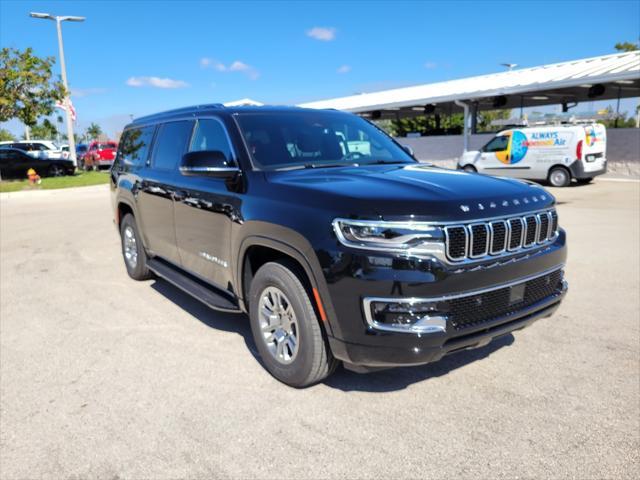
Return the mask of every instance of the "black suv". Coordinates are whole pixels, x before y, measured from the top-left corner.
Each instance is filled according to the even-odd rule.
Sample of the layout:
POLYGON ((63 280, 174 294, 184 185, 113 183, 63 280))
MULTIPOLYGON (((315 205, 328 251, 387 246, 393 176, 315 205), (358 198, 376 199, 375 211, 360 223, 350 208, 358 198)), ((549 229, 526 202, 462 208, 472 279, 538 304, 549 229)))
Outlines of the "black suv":
POLYGON ((224 107, 217 104, 180 109, 137 119, 125 128, 111 173, 112 200, 127 272, 139 281, 156 274, 217 310, 248 313, 256 346, 267 370, 276 378, 297 388, 315 383, 329 375, 339 361, 356 370, 429 363, 455 351, 485 345, 494 338, 522 328, 555 312, 567 289, 562 270, 566 259, 565 232, 559 228, 554 197, 539 186, 521 181, 437 168, 417 162, 405 149, 367 120, 342 112, 280 107, 224 107))

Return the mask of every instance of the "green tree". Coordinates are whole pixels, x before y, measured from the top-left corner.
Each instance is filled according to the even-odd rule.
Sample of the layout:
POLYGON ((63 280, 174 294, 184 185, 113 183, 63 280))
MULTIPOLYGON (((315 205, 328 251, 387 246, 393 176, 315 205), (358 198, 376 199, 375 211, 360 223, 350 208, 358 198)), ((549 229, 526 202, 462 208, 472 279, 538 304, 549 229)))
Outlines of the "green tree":
POLYGON ((100 126, 99 125, 95 123, 91 123, 89 127, 88 127, 86 131, 86 135, 91 139, 95 140, 103 133, 100 126))
POLYGON ((626 52, 635 51, 640 49, 640 47, 638 43, 625 42, 619 42, 614 45, 614 47, 617 51, 622 52, 626 52))
POLYGON ((65 89, 59 80, 52 80, 52 66, 55 61, 52 57, 41 58, 32 54, 32 49, 28 48, 23 51, 11 48, 3 48, 0 52, 0 121, 6 121, 13 118, 17 118, 29 127, 36 125, 38 117, 49 115, 53 112, 56 101, 61 101, 65 96, 65 89))
POLYGON ((477 129, 478 132, 489 132, 493 131, 500 130, 501 127, 490 124, 495 120, 505 120, 510 118, 512 114, 512 109, 501 109, 499 110, 492 110, 482 111, 478 112, 478 116, 477 129))
POLYGON ((54 139, 57 135, 58 131, 55 125, 48 119, 44 119, 42 123, 36 124, 30 127, 30 138, 35 139, 47 140, 54 139))
POLYGON ((3 128, 0 128, 0 141, 15 141, 16 137, 8 130, 3 128))

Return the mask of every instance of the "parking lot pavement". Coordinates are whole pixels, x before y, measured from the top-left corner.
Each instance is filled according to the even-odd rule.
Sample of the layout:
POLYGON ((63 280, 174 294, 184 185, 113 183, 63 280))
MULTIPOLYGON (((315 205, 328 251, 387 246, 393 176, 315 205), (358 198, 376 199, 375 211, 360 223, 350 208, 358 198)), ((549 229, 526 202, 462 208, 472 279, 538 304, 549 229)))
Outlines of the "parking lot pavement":
POLYGON ((482 348, 452 355, 436 364, 361 375, 340 370, 325 383, 299 391, 273 380, 257 363, 246 317, 213 312, 161 280, 136 283, 126 277, 105 187, 0 196, 0 478, 327 478, 515 478, 637 478, 640 467, 640 261, 639 257, 640 183, 595 181, 593 185, 552 190, 559 200, 560 223, 568 230, 570 248, 568 265, 569 295, 557 315, 482 348))

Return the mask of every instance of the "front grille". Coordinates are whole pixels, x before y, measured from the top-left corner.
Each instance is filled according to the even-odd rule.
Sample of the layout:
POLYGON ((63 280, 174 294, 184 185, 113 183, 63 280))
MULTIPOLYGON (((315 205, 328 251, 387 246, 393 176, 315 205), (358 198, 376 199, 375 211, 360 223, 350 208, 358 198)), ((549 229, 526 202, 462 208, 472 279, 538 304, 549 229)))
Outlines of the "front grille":
POLYGON ((461 226, 457 227, 449 227, 445 228, 447 245, 447 254, 451 260, 456 260, 465 258, 467 251, 466 244, 467 246, 467 232, 465 228, 461 226))
POLYGON ((480 257, 486 255, 488 250, 488 239, 489 237, 488 226, 485 224, 470 225, 471 239, 471 257, 474 258, 480 257))
POLYGON ((525 247, 533 245, 536 241, 537 233, 537 223, 536 216, 526 216, 525 219, 526 229, 524 245, 525 247))
POLYGON ((520 247, 522 243, 523 224, 523 220, 520 218, 509 219, 509 223, 511 231, 509 246, 509 250, 514 250, 520 247))
POLYGON ((476 260, 492 256, 507 254, 529 248, 537 247, 542 244, 553 241, 556 237, 558 228, 558 217, 555 209, 519 217, 514 217, 464 225, 445 226, 446 253, 449 260, 456 262, 471 259, 476 260))
POLYGON ((492 254, 497 254, 503 252, 506 248, 507 235, 507 231, 506 222, 502 221, 497 222, 493 222, 490 224, 492 235, 492 240, 490 252, 492 254))
POLYGON ((478 294, 455 298, 442 303, 438 308, 448 312, 449 319, 454 329, 458 331, 487 322, 505 316, 511 315, 549 297, 560 294, 562 290, 562 271, 560 269, 522 283, 478 294))
POLYGON ((548 239, 549 233, 549 217, 546 212, 542 213, 538 216, 539 218, 539 222, 540 226, 538 238, 538 243, 542 243, 548 239))
POLYGON ((555 210, 553 210, 550 212, 552 224, 551 231, 551 235, 553 235, 557 232, 558 226, 558 216, 555 210))

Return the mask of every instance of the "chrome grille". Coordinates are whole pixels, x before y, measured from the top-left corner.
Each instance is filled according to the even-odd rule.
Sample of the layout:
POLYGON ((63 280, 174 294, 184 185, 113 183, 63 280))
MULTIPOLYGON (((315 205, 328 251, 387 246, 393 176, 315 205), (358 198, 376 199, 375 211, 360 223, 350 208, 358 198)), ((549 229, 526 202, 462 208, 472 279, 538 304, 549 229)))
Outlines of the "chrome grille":
POLYGON ((481 223, 483 224, 474 224, 469 227, 470 237, 470 258, 476 258, 481 257, 486 255, 488 251, 489 239, 489 229, 487 224, 481 223))
POLYGON ((524 246, 529 247, 536 243, 537 233, 538 220, 536 216, 531 215, 524 218, 525 224, 524 246))
POLYGON ((523 231, 523 220, 520 218, 514 218, 509 220, 510 234, 509 246, 509 250, 515 250, 521 247, 522 243, 523 231))
POLYGON ((549 213, 545 212, 538 215, 540 228, 539 229, 538 239, 538 243, 544 243, 548 239, 549 235, 549 224, 550 226, 549 213))
POLYGON ((467 255, 467 231, 465 227, 461 226, 445 227, 445 235, 447 246, 447 256, 452 260, 459 260, 464 259, 467 255))
POLYGON ((489 224, 492 238, 490 252, 493 255, 501 253, 505 251, 507 247, 506 243, 507 241, 507 225, 505 221, 497 221, 489 224))
POLYGON ((449 260, 456 262, 468 260, 488 259, 500 255, 515 253, 551 242, 556 238, 558 227, 558 216, 554 209, 533 214, 481 222, 476 222, 465 225, 445 226, 446 253, 449 260))

